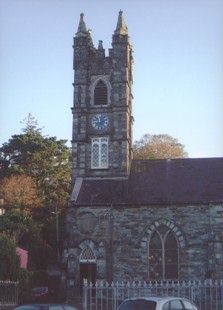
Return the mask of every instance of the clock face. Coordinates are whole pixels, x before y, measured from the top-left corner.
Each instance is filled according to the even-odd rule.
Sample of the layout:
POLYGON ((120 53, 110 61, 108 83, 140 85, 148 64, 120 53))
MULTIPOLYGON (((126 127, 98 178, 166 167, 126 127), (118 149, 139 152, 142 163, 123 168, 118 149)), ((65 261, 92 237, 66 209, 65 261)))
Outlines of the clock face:
POLYGON ((106 128, 107 127, 109 122, 108 117, 107 115, 103 114, 96 114, 98 115, 94 115, 91 120, 91 123, 93 127, 94 128, 98 130, 102 130, 106 128))

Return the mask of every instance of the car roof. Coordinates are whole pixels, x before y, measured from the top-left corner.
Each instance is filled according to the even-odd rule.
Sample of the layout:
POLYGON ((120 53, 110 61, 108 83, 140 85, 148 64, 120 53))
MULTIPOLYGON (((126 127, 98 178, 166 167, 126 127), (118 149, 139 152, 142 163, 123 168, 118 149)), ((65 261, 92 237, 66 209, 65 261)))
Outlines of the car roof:
POLYGON ((160 297, 155 296, 153 297, 154 296, 149 297, 141 296, 139 297, 126 299, 125 301, 130 300, 137 300, 142 299, 144 300, 157 302, 160 301, 167 302, 174 299, 179 299, 188 300, 185 298, 172 296, 160 297))

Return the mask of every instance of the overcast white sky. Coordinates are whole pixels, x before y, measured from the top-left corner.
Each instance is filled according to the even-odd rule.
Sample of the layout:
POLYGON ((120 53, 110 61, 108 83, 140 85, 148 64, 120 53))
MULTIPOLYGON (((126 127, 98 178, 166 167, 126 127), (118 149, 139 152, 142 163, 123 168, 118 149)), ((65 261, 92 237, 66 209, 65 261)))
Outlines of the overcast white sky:
POLYGON ((96 47, 99 39, 103 40, 105 49, 111 48, 111 38, 116 26, 119 9, 123 10, 134 51, 134 111, 134 138, 138 139, 145 133, 155 134, 166 133, 178 139, 185 147, 191 157, 216 157, 223 156, 223 18, 223 0, 113 0, 108 1, 92 0, 0 0, 0 145, 5 142, 14 134, 20 133, 23 126, 20 122, 31 112, 39 122, 40 127, 44 127, 44 134, 67 139, 70 146, 72 123, 71 111, 73 92, 72 48, 73 38, 77 29, 80 13, 84 11, 87 27, 92 28, 92 34, 96 47))

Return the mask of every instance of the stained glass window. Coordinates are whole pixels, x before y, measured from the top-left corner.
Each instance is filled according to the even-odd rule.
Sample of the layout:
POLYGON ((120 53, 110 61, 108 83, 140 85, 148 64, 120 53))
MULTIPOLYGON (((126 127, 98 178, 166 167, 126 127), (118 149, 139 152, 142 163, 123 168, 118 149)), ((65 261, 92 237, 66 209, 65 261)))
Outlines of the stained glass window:
POLYGON ((162 225, 163 226, 158 227, 156 231, 154 231, 149 242, 149 279, 152 280, 175 279, 179 278, 178 277, 179 252, 177 240, 173 232, 167 227, 162 225))

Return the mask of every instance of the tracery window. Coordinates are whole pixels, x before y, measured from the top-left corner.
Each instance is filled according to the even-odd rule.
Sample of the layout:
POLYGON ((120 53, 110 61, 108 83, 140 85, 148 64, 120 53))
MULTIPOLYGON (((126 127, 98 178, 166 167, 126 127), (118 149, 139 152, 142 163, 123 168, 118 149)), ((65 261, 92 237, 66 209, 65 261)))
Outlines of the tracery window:
POLYGON ((96 138, 93 138, 92 141, 92 145, 91 164, 91 168, 99 169, 103 169, 108 168, 108 137, 100 137, 96 138))
POLYGON ((178 243, 176 238, 174 234, 167 226, 161 225, 154 231, 149 241, 149 280, 173 279, 178 279, 179 259, 179 252, 178 243))
POLYGON ((105 83, 105 82, 100 79, 97 83, 94 90, 94 105, 107 105, 108 103, 108 92, 107 87, 105 83))
POLYGON ((92 249, 88 246, 82 250, 80 257, 80 262, 84 263, 86 262, 90 263, 88 262, 94 262, 96 261, 96 257, 92 249))

